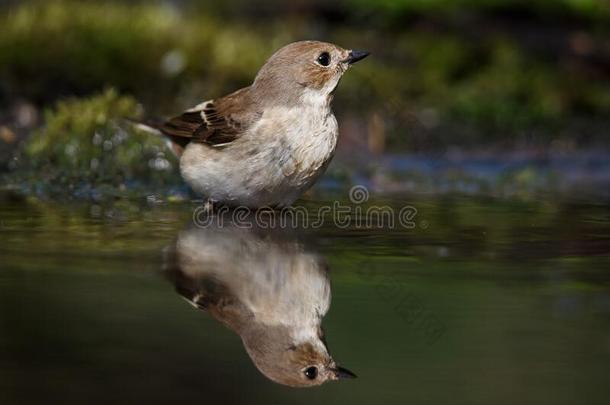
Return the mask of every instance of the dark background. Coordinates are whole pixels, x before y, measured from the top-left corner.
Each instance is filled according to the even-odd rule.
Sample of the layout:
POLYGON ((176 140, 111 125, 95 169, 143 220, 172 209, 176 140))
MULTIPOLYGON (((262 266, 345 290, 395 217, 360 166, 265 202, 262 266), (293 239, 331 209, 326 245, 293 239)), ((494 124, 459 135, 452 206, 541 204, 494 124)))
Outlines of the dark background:
POLYGON ((52 1, 0 2, 0 403, 229 403, 566 404, 607 404, 610 355, 610 131, 610 4, 600 0, 479 0, 207 1, 52 1), (333 101, 341 132, 337 153, 326 174, 298 204, 309 208, 310 218, 335 202, 355 208, 390 206, 396 213, 405 206, 416 207, 415 228, 339 228, 330 216, 322 229, 303 230, 303 249, 317 253, 329 264, 333 301, 323 326, 334 358, 360 378, 301 391, 271 383, 255 369, 237 335, 182 300, 162 273, 165 250, 188 224, 197 204, 177 172, 177 162, 160 139, 130 130, 123 117, 170 116, 205 99, 217 97, 249 84, 260 66, 280 46, 301 39, 318 39, 373 52, 347 73, 333 101), (350 203, 348 190, 355 185, 367 187, 369 199, 361 204, 350 203), (433 340, 421 319, 440 322, 444 332, 433 340))
POLYGON ((160 1, 148 2, 54 1, 4 2, 0 12, 0 170, 13 172, 6 182, 30 190, 42 171, 50 174, 44 184, 61 182, 82 189, 84 184, 94 188, 110 184, 132 190, 143 184, 180 185, 178 177, 166 178, 176 164, 159 143, 147 150, 156 141, 136 136, 116 143, 116 119, 125 116, 170 116, 201 101, 223 95, 249 84, 259 68, 275 49, 295 40, 314 39, 334 42, 344 47, 371 50, 372 56, 345 75, 333 103, 342 129, 337 159, 326 178, 338 184, 363 178, 380 191, 402 190, 437 191, 443 188, 426 178, 449 179, 451 190, 497 190, 506 179, 511 187, 560 191, 585 182, 588 190, 597 190, 607 185, 610 114, 610 7, 606 1, 549 0, 517 1, 490 0, 280 1, 160 1), (102 141, 91 147, 93 133, 102 134, 102 141), (117 161, 107 156, 110 148, 123 157, 117 161), (456 177, 468 186, 455 186, 456 177), (163 173, 150 174, 150 167, 163 173))

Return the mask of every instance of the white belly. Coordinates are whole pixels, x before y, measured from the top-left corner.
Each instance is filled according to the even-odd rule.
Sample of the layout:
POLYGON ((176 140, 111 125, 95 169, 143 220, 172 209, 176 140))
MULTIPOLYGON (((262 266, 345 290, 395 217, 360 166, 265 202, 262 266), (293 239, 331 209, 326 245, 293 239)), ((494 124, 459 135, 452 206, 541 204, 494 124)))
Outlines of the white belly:
POLYGON ((180 163, 182 176, 196 192, 207 198, 235 206, 241 205, 254 208, 263 206, 278 207, 290 205, 323 173, 335 150, 338 130, 336 119, 329 111, 326 115, 310 114, 301 107, 300 111, 292 110, 268 111, 257 124, 229 145, 220 148, 194 143, 189 144, 182 155, 180 163))

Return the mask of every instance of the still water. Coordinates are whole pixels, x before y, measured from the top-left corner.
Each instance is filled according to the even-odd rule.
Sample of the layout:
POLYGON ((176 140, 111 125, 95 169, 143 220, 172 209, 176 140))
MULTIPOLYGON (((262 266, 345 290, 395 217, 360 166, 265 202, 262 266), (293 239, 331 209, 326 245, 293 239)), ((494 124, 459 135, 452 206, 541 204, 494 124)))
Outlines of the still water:
POLYGON ((236 226, 234 221, 193 225, 194 203, 153 204, 118 201, 112 204, 52 204, 5 196, 0 201, 0 403, 301 403, 310 403, 541 404, 606 404, 610 387, 610 204, 556 199, 522 201, 452 196, 428 198, 400 196, 369 200, 366 206, 388 207, 394 215, 409 206, 409 224, 366 222, 365 211, 352 211, 338 223, 324 207, 332 206, 332 199, 300 202, 310 221, 295 227, 236 226), (318 365, 315 378, 331 380, 317 388, 293 388, 312 383, 303 372, 313 363, 318 365), (351 369, 359 378, 333 381, 351 369))

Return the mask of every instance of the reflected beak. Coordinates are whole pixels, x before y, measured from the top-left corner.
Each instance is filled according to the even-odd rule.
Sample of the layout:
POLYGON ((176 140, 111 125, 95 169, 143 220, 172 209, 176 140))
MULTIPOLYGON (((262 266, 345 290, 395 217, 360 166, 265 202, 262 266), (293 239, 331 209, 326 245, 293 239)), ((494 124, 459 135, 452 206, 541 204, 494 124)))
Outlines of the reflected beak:
POLYGON ((350 65, 355 63, 360 60, 364 59, 366 57, 371 53, 367 51, 356 50, 352 50, 349 54, 348 58, 343 61, 344 62, 350 64, 350 65))
POLYGON ((337 378, 338 379, 350 379, 357 378, 357 376, 352 372, 351 371, 339 366, 336 366, 338 367, 332 369, 333 372, 337 378))

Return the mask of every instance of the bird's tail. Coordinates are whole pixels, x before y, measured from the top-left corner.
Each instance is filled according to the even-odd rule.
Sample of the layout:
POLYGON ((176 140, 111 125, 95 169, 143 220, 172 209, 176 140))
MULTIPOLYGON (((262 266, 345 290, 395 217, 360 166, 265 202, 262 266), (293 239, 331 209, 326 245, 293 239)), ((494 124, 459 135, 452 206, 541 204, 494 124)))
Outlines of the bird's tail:
POLYGON ((124 118, 124 121, 130 126, 141 131, 156 135, 164 135, 160 129, 160 124, 152 120, 141 120, 130 118, 124 118))
POLYGON ((166 140, 168 146, 177 157, 181 156, 185 147, 175 142, 169 137, 165 136, 161 129, 162 122, 160 122, 153 120, 140 120, 129 118, 124 118, 125 122, 131 127, 140 131, 145 132, 157 136, 163 136, 166 140))
POLYGON ((147 132, 153 135, 163 135, 163 134, 156 123, 148 121, 144 121, 138 120, 131 118, 125 118, 125 122, 132 127, 144 132, 147 132))

